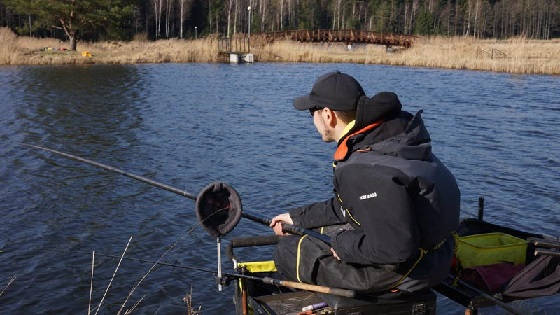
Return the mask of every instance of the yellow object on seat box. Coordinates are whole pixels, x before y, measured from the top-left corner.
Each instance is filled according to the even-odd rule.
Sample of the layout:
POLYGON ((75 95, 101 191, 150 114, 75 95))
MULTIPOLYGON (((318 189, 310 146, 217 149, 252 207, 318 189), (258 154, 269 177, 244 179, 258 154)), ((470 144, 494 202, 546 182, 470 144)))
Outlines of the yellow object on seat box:
POLYGON ((478 266, 495 264, 503 262, 510 262, 516 265, 521 264, 525 264, 526 260, 527 241, 504 233, 495 232, 495 233, 476 234, 467 236, 460 236, 456 237, 457 250, 456 255, 463 268, 470 268, 478 266))
POLYGON ((276 268, 275 264, 273 260, 269 260, 271 261, 264 261, 246 262, 242 262, 238 263, 238 267, 242 267, 247 269, 247 271, 251 273, 262 272, 273 272, 277 271, 276 268))

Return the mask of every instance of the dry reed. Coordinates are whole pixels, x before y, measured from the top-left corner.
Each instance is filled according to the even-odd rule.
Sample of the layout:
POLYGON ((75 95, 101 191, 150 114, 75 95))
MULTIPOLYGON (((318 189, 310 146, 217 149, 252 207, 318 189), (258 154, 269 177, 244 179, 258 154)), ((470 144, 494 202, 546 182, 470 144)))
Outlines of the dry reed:
POLYGON ((124 315, 128 315, 132 313, 143 300, 145 297, 145 295, 143 295, 133 306, 125 311, 124 315))
POLYGON ((17 41, 17 36, 7 28, 0 28, 0 64, 13 64, 18 62, 18 57, 19 55, 16 43, 17 41))
POLYGON ((210 37, 189 41, 176 39, 162 40, 152 42, 146 41, 144 36, 138 36, 138 40, 126 42, 113 41, 92 43, 86 42, 78 42, 78 51, 67 51, 68 43, 53 39, 39 39, 14 35, 8 28, 0 28, 0 65, 12 65, 25 64, 30 65, 53 64, 89 64, 93 63, 110 64, 118 64, 184 62, 218 62, 216 37, 210 37), (89 52, 92 57, 83 57, 82 52, 89 52))
POLYGON ((183 298, 183 302, 184 302, 187 308, 187 315, 197 315, 201 314, 201 312, 202 306, 199 306, 196 310, 193 306, 192 299, 192 288, 191 286, 190 292, 186 294, 183 298))
MULTIPOLYGON (((135 291, 140 285, 144 280, 152 271, 159 263, 167 253, 174 249, 177 243, 178 243, 178 239, 158 258, 136 284, 130 291, 118 312, 117 311, 117 315, 120 315, 122 311, 125 307, 128 301, 135 291)), ((132 309, 133 309, 137 306, 138 302, 134 305, 132 309)), ((128 309, 125 313, 126 314, 130 313, 128 309)))
POLYGON ((433 37, 429 38, 418 38, 411 49, 386 50, 384 46, 368 45, 356 45, 349 51, 345 45, 339 44, 307 44, 288 41, 277 42, 254 49, 255 57, 261 61, 310 62, 322 63, 326 62, 347 63, 380 64, 407 66, 479 70, 514 73, 531 74, 560 74, 560 40, 531 40, 523 38, 517 38, 506 40, 485 40, 468 37, 433 37))
POLYGON ((103 303, 108 292, 121 264, 123 257, 124 257, 127 250, 132 239, 132 235, 128 241, 124 250, 116 267, 110 280, 101 300, 98 305, 96 309, 95 315, 98 313, 103 303))
MULTIPOLYGON (((0 290, 0 295, 1 297, 4 293, 10 286, 12 284, 16 278, 16 277, 14 274, 7 284, 2 290, 1 292, 0 290)), ((192 292, 192 289, 191 290, 192 292)))
POLYGON ((93 289, 94 268, 95 258, 95 251, 92 251, 91 273, 90 284, 90 291, 88 309, 88 315, 92 314, 91 313, 91 305, 93 289))
MULTIPOLYGON (((267 62, 357 63, 370 64, 383 64, 407 66, 479 70, 527 74, 560 74, 560 39, 546 40, 535 40, 523 38, 516 38, 504 40, 488 39, 477 39, 470 37, 418 37, 411 49, 395 50, 386 50, 384 46, 368 45, 354 45, 351 51, 344 44, 317 44, 282 41, 268 43, 256 36, 251 38, 252 50, 256 61, 267 62)), ((16 36, 8 28, 0 28, 0 64, 76 64, 99 63, 106 64, 208 62, 218 62, 217 38, 212 36, 196 40, 183 40, 175 39, 152 41, 147 41, 145 34, 139 34, 132 42, 100 42, 94 43, 78 42, 78 52, 60 50, 68 45, 55 39, 40 39, 16 36), (84 51, 91 53, 91 57, 82 57, 84 51), (50 46, 53 50, 44 50, 50 46)))

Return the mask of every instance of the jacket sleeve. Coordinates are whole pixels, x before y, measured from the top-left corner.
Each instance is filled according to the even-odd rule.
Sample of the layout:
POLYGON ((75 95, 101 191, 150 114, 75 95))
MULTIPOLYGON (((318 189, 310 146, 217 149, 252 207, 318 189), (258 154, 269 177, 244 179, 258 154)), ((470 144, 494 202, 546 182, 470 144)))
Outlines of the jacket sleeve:
POLYGON ((334 197, 323 202, 319 202, 296 208, 289 211, 290 215, 295 225, 305 228, 315 228, 330 225, 346 223, 340 209, 340 203, 334 197))
POLYGON ((420 240, 419 230, 415 219, 413 202, 403 181, 399 179, 402 174, 398 170, 382 167, 365 168, 358 166, 349 167, 337 178, 344 208, 348 209, 349 214, 356 224, 356 229, 341 232, 334 237, 332 246, 342 261, 360 264, 391 264, 403 262, 417 254, 420 240))

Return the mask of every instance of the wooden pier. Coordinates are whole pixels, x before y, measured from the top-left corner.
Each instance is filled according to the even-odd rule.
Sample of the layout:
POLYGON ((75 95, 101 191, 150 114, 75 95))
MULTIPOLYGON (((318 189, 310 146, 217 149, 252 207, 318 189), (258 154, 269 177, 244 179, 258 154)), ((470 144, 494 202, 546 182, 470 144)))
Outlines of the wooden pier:
MULTIPOLYGON (((388 49, 395 47, 410 48, 413 44, 416 37, 411 35, 383 34, 362 30, 340 30, 318 29, 316 30, 292 30, 255 34, 250 37, 261 45, 264 43, 271 43, 277 40, 289 40, 301 42, 322 43, 344 43, 349 46, 353 44, 365 44, 384 45, 388 49)), ((251 45, 251 38, 243 35, 239 35, 228 38, 218 38, 218 54, 221 61, 233 63, 253 63, 253 56, 250 51, 251 45)))
POLYGON ((409 35, 383 34, 362 30, 340 30, 319 29, 315 30, 293 30, 272 32, 264 34, 268 43, 278 40, 290 40, 302 42, 342 42, 349 45, 351 44, 358 43, 384 45, 388 47, 395 46, 400 46, 406 48, 410 48, 415 40, 416 36, 409 35))
POLYGON ((250 52, 250 38, 245 36, 236 36, 228 38, 218 38, 218 55, 220 59, 224 62, 235 63, 253 63, 253 56, 250 52))

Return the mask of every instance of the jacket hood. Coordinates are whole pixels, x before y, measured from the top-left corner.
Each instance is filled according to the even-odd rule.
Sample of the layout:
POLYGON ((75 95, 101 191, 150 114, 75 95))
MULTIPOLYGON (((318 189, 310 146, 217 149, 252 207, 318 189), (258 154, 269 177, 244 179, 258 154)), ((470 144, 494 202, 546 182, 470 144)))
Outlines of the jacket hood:
POLYGON ((391 119, 400 113, 402 106, 396 94, 391 92, 381 92, 376 94, 371 98, 363 96, 359 99, 356 110, 356 122, 354 130, 359 130, 377 121, 391 119))
MULTIPOLYGON (((339 146, 344 145, 348 147, 348 152, 364 149, 370 149, 381 154, 397 156, 407 159, 414 160, 429 160, 431 155, 431 140, 428 132, 424 125, 421 115, 422 110, 413 115, 405 111, 401 111, 402 106, 396 94, 391 92, 381 92, 371 98, 363 97, 359 101, 356 114, 356 124, 349 133, 351 135, 347 140, 339 142, 339 146), (379 122, 383 122, 379 126, 369 129, 366 127, 379 122), (364 132, 360 131, 368 130, 364 132)), ((344 160, 349 154, 345 154, 345 158, 335 157, 336 160, 344 160)))
POLYGON ((405 112, 393 120, 385 122, 381 127, 385 127, 387 131, 386 134, 391 134, 390 130, 394 130, 396 134, 383 140, 373 134, 365 139, 373 142, 372 150, 382 154, 397 156, 409 160, 431 160, 431 141, 430 136, 425 126, 421 117, 422 109, 413 116, 409 113, 405 112), (408 118, 406 125, 399 133, 399 129, 408 118))

